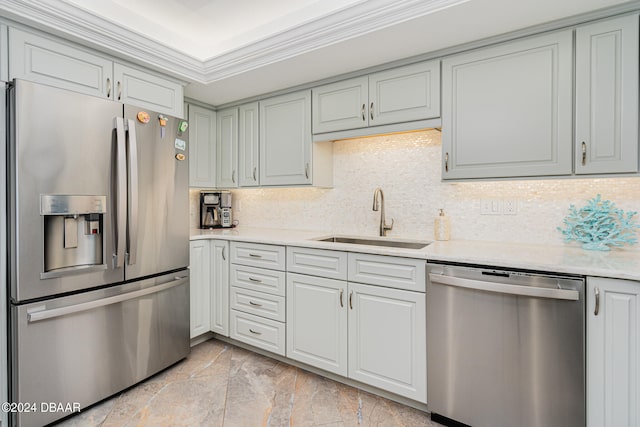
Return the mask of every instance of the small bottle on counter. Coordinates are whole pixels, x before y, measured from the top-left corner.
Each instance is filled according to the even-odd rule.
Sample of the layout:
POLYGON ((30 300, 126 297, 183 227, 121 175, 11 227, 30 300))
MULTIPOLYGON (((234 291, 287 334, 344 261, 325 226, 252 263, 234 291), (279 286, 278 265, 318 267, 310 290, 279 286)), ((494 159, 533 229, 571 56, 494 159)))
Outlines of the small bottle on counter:
POLYGON ((445 241, 450 239, 450 224, 449 217, 445 216, 444 209, 439 209, 439 215, 435 218, 434 225, 434 235, 436 240, 445 241))

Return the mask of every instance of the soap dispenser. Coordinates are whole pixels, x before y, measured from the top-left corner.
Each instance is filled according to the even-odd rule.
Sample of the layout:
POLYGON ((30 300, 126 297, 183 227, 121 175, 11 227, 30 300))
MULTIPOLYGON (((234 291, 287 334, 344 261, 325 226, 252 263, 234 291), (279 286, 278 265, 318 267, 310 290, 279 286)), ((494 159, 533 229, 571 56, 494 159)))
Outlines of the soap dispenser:
POLYGON ((444 209, 439 209, 439 215, 435 218, 434 225, 434 235, 436 240, 445 241, 450 240, 450 224, 449 217, 445 216, 444 209))

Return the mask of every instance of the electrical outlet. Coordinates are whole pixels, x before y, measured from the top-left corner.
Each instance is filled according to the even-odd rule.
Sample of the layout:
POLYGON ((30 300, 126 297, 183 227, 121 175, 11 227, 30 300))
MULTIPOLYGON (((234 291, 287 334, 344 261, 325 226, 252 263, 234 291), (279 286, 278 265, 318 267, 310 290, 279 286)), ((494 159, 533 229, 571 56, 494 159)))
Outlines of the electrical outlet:
POLYGON ((502 204, 501 200, 495 199, 482 199, 481 202, 481 215, 500 215, 502 210, 502 204))
POLYGON ((518 207, 518 205, 517 200, 504 200, 503 203, 503 207, 502 211, 503 215, 517 215, 518 207))

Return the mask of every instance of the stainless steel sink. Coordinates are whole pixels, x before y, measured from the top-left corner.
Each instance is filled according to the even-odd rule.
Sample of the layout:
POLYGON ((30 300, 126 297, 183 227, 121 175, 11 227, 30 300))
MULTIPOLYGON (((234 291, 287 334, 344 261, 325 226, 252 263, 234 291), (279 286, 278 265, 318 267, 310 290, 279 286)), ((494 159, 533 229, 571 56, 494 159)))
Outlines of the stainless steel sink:
POLYGON ((383 238, 367 238, 352 236, 328 236, 312 239, 319 241, 338 243, 378 246, 411 249, 421 249, 432 243, 428 241, 406 240, 383 238))

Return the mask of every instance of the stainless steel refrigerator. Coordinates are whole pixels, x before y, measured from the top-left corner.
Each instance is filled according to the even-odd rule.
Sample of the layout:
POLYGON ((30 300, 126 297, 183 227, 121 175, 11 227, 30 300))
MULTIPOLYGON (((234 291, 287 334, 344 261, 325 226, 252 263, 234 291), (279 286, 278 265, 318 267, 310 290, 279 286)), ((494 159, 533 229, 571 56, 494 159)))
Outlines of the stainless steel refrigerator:
POLYGON ((8 198, 10 321, 10 402, 35 403, 34 410, 12 413, 12 424, 23 426, 44 425, 105 398, 165 368, 185 357, 189 351, 189 289, 188 170, 186 122, 140 108, 19 80, 8 86, 8 198), (46 403, 72 404, 55 408, 71 410, 53 411, 46 403))

